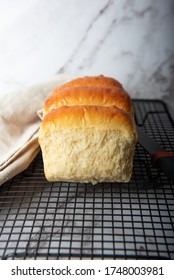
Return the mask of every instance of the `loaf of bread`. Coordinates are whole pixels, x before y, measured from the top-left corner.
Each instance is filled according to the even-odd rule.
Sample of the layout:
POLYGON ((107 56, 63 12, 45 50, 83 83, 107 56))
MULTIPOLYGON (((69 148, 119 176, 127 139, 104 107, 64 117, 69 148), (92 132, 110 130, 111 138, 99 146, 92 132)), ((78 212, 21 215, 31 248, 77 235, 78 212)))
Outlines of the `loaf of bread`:
POLYGON ((122 86, 109 87, 88 85, 84 84, 79 86, 72 81, 71 86, 66 87, 57 90, 57 93, 51 94, 45 103, 44 109, 45 115, 40 128, 39 141, 42 151, 45 176, 50 181, 61 181, 90 183, 95 184, 99 182, 128 182, 132 174, 134 150, 137 139, 137 135, 134 121, 132 104, 129 96, 124 90, 122 86))

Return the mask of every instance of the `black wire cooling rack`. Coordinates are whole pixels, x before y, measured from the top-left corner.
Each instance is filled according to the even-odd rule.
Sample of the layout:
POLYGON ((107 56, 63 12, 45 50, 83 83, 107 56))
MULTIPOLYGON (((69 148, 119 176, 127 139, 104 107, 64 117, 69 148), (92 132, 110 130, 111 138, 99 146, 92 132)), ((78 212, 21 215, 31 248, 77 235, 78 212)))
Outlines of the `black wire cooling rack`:
MULTIPOLYGON (((156 169, 151 167, 149 156, 141 146, 137 143, 135 154, 133 175, 131 181, 125 184, 113 183, 103 183, 97 185, 55 182, 51 183, 47 182, 44 176, 41 152, 27 170, 5 183, 0 189, 0 259, 174 259, 174 186, 167 178, 156 169)), ((136 116, 136 121, 149 135, 157 140, 167 151, 172 151, 174 147, 174 126, 166 107, 161 101, 153 100, 133 100, 136 116)))

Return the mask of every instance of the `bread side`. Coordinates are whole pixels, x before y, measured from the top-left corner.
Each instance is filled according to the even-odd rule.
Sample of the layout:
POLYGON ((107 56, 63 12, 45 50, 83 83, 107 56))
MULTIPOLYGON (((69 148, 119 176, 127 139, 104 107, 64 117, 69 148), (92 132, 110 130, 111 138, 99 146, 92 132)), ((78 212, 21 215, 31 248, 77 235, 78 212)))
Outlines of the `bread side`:
POLYGON ((71 128, 50 134, 46 138, 42 139, 41 144, 44 162, 45 177, 50 181, 59 181, 82 182, 95 184, 99 182, 126 182, 130 180, 132 173, 134 146, 134 141, 130 138, 121 133, 121 130, 102 130, 90 128, 83 130, 79 128, 71 128))

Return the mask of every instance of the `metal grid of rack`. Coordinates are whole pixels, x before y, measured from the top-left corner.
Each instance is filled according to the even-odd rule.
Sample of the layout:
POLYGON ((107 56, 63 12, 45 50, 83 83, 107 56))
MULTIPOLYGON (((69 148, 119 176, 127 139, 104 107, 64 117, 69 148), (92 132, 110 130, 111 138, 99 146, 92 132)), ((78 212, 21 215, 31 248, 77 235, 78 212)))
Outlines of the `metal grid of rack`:
MULTIPOLYGON (((125 184, 115 183, 102 183, 95 186, 88 184, 54 182, 54 183, 47 182, 44 176, 41 152, 27 169, 0 187, 0 259, 7 259, 174 259, 174 185, 162 174, 156 168, 152 168, 150 164, 150 157, 141 146, 137 143, 134 161, 134 171, 131 181, 125 184)), ((157 140, 167 150, 172 151, 174 146, 174 126, 165 104, 157 100, 133 100, 137 124, 151 136, 157 140)))

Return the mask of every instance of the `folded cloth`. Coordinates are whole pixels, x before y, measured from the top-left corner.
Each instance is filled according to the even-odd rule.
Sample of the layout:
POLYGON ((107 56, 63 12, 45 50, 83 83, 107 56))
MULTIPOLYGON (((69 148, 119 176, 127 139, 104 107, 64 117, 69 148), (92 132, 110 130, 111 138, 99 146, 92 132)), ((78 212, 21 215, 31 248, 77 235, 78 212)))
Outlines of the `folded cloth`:
POLYGON ((7 181, 13 177, 27 168, 40 150, 38 140, 38 132, 40 125, 40 119, 37 112, 43 107, 44 100, 48 95, 51 89, 69 80, 69 77, 65 75, 58 75, 51 80, 42 84, 30 87, 30 88, 16 92, 0 96, 0 185, 7 181))

